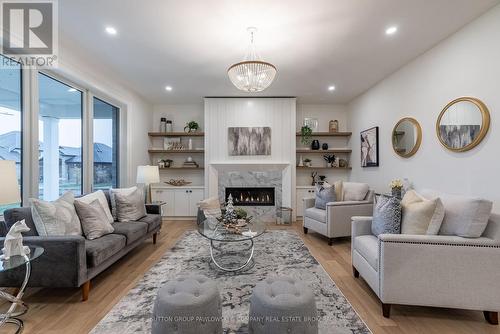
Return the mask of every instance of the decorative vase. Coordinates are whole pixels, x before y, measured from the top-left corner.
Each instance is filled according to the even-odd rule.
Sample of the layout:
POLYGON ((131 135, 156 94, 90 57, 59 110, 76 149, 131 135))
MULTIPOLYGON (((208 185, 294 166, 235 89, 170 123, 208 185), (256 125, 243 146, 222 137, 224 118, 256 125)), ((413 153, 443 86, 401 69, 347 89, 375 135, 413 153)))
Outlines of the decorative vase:
POLYGON ((401 199, 401 197, 402 189, 400 188, 393 188, 391 189, 392 193, 392 196, 397 198, 401 199))
POLYGON ((329 125, 329 132, 338 132, 339 124, 338 120, 330 120, 329 125))
POLYGON ((319 150, 320 146, 320 145, 319 141, 315 139, 315 140, 312 141, 311 145, 311 149, 314 150, 319 150))
POLYGON ((300 155, 298 166, 300 167, 304 166, 304 163, 302 155, 300 155))
POLYGON ((328 150, 328 146, 329 148, 328 143, 323 143, 322 146, 323 151, 324 150, 328 150))
POLYGON ((190 150, 194 149, 193 148, 192 138, 189 138, 188 143, 188 149, 190 150))

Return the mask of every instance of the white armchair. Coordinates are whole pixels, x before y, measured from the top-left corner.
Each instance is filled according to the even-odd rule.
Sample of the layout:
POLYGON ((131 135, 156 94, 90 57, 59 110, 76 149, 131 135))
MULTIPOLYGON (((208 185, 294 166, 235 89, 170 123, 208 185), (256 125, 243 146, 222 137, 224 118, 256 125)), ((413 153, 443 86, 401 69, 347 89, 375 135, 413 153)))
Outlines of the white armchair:
POLYGON ((315 198, 304 198, 304 219, 303 223, 304 233, 307 234, 309 229, 321 234, 329 238, 329 245, 333 244, 333 238, 351 236, 351 217, 354 216, 372 215, 373 211, 373 204, 374 192, 370 190, 362 201, 346 201, 330 202, 326 204, 326 210, 319 209, 314 207, 315 202, 315 198))
POLYGON ((356 278, 360 274, 381 300, 384 317, 389 317, 391 304, 427 306, 476 310, 483 311, 487 321, 492 324, 498 324, 498 314, 500 307, 500 216, 492 214, 485 231, 481 237, 472 239, 454 236, 436 235, 418 235, 382 234, 378 238, 371 233, 371 217, 352 217, 352 259, 353 273, 356 278))

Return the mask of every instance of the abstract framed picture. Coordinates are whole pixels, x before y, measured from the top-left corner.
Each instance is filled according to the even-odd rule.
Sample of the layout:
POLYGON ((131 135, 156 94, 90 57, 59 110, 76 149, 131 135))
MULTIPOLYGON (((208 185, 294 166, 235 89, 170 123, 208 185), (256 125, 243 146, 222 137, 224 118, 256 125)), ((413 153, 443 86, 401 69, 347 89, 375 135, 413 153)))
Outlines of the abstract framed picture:
POLYGON ((230 156, 248 156, 271 155, 271 127, 228 127, 228 147, 230 156))
POLYGON ((374 127, 369 129, 365 130, 360 133, 361 138, 361 167, 379 167, 379 148, 378 144, 379 138, 379 127, 374 127))

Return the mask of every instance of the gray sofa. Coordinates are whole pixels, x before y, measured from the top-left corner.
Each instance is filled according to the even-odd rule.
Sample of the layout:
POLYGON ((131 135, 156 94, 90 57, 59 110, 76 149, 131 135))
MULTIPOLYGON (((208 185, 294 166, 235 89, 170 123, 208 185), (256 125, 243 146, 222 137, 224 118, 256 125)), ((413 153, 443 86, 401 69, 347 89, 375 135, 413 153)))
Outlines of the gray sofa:
MULTIPOLYGON (((153 237, 153 243, 156 243, 156 237, 161 227, 162 221, 158 205, 146 205, 147 215, 139 220, 132 222, 117 222, 113 223, 114 233, 90 241, 81 236, 55 236, 43 237, 38 235, 32 218, 30 207, 25 207, 12 209, 4 211, 5 226, 1 235, 0 242, 3 246, 5 233, 15 222, 24 219, 31 231, 23 233, 25 245, 34 246, 40 246, 45 249, 44 254, 33 262, 31 276, 28 286, 35 287, 82 287, 82 301, 87 300, 90 288, 90 280, 96 276, 143 242, 146 238, 153 237)), ((17 268, 0 274, 0 287, 20 287, 24 277, 24 268, 17 268)), ((109 192, 105 192, 110 207, 109 192)))

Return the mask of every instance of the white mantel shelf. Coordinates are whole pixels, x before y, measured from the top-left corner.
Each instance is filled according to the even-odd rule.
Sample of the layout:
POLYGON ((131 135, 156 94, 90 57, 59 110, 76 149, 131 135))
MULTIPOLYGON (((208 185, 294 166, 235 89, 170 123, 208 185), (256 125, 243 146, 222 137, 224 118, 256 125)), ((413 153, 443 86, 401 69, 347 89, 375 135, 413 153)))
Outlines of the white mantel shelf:
POLYGON ((230 161, 218 162, 212 162, 207 164, 214 167, 221 166, 223 167, 228 166, 253 166, 258 165, 273 166, 286 167, 290 165, 290 162, 286 162, 264 161, 251 160, 245 161, 232 161, 228 160, 230 161))

